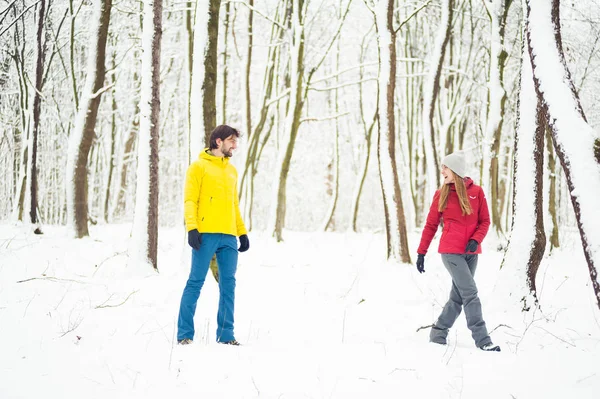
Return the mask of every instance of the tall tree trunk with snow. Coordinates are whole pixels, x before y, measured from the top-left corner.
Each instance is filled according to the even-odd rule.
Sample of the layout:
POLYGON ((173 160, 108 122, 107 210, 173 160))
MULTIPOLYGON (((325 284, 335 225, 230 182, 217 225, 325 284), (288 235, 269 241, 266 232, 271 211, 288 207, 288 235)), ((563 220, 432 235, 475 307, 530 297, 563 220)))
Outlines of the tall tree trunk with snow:
MULTIPOLYGON (((331 227, 335 231, 334 213, 335 214, 339 196, 339 175, 340 167, 339 163, 340 159, 339 126, 339 118, 335 118, 333 122, 334 126, 333 127, 335 133, 334 142, 334 146, 331 165, 333 170, 333 178, 332 197, 330 205, 325 215, 325 220, 322 229, 324 231, 331 227)), ((330 98, 331 106, 334 115, 339 115, 339 103, 340 99, 339 94, 339 90, 337 87, 330 98)), ((340 66, 340 41, 338 41, 336 46, 335 61, 333 67, 335 71, 338 71, 340 66)), ((335 80, 336 86, 339 85, 339 76, 336 76, 335 80)))
POLYGON ((439 85, 443 63, 447 46, 451 33, 454 0, 442 0, 442 14, 440 24, 431 57, 431 61, 427 78, 424 89, 423 112, 423 130, 425 146, 425 157, 427 164, 427 185, 425 194, 427 198, 431 198, 440 185, 440 168, 434 121, 435 106, 439 92, 439 85))
POLYGON ((189 149, 190 161, 195 160, 203 148, 208 145, 210 134, 216 126, 216 112, 217 52, 220 0, 197 0, 193 50, 193 68, 191 94, 191 125, 189 149))
POLYGON ((95 134, 96 121, 105 77, 105 54, 112 0, 96 1, 90 37, 86 83, 82 95, 74 130, 69 138, 69 150, 67 162, 67 214, 68 222, 78 239, 89 235, 88 228, 88 161, 89 153, 95 134))
POLYGON ((225 5, 225 12, 223 26, 224 24, 223 40, 222 63, 222 71, 221 69, 222 77, 222 91, 221 114, 221 124, 227 124, 227 95, 229 83, 229 64, 228 60, 229 56, 228 51, 228 43, 231 20, 231 4, 228 0, 225 5))
POLYGON ((504 70, 508 54, 504 48, 504 42, 506 19, 512 0, 484 0, 491 23, 491 40, 489 72, 487 122, 485 132, 483 166, 485 172, 482 180, 484 185, 489 185, 487 190, 490 197, 490 205, 492 213, 492 224, 497 232, 502 232, 501 204, 502 200, 499 185, 499 174, 500 166, 499 161, 502 125, 504 120, 505 106, 507 97, 504 85, 504 70))
POLYGON ((247 32, 248 34, 248 50, 246 60, 246 65, 244 77, 245 105, 245 113, 246 131, 249 138, 252 128, 251 101, 251 89, 250 84, 251 68, 253 49, 253 20, 254 12, 252 7, 254 6, 254 0, 249 0, 248 2, 250 7, 249 11, 247 32))
MULTIPOLYGON (((278 24, 273 24, 271 28, 271 35, 263 81, 263 90, 261 97, 258 120, 252 132, 248 131, 249 141, 247 155, 245 161, 244 171, 240 180, 240 195, 244 197, 244 220, 246 221, 248 229, 252 229, 253 223, 253 219, 252 215, 254 196, 254 181, 257 171, 257 167, 262 150, 268 140, 273 128, 272 118, 264 138, 262 134, 266 127, 270 108, 273 103, 271 100, 273 93, 277 88, 275 83, 279 57, 281 47, 275 44, 282 41, 286 32, 282 27, 287 25, 287 21, 290 16, 287 12, 287 0, 278 4, 274 20, 281 15, 282 22, 278 24)), ((249 75, 247 75, 245 83, 247 100, 246 105, 246 125, 252 129, 251 122, 248 126, 249 119, 251 117, 249 105, 249 75)), ((246 73, 249 74, 250 70, 246 68, 246 73)), ((249 26, 249 35, 251 35, 251 30, 249 26)), ((250 47, 247 51, 251 52, 250 47)))
POLYGON ((27 175, 27 189, 26 193, 27 207, 31 223, 36 225, 39 221, 37 212, 38 204, 38 173, 37 169, 38 149, 38 142, 41 107, 41 95, 43 83, 43 73, 45 53, 45 46, 43 41, 44 35, 44 24, 46 8, 46 0, 41 0, 38 13, 36 43, 36 54, 34 87, 32 99, 33 103, 31 107, 32 113, 32 117, 30 123, 28 146, 27 175))
MULTIPOLYGON (((110 75, 111 84, 113 87, 111 91, 111 107, 110 144, 109 161, 104 206, 104 221, 108 223, 110 212, 110 202, 112 194, 113 176, 116 162, 115 149, 116 151, 117 129, 117 120, 116 122, 118 106, 117 108, 116 89, 116 51, 113 51, 112 56, 112 63, 111 67, 112 71, 110 75)), ((117 39, 112 39, 113 46, 117 39)))
POLYGON ((162 0, 145 0, 143 14, 142 63, 140 107, 140 126, 138 138, 138 160, 136 194, 136 203, 132 235, 131 258, 135 261, 147 263, 157 270, 158 222, 158 164, 160 97, 160 60, 162 29, 162 0))
POLYGON ((306 10, 305 0, 292 0, 292 39, 290 51, 290 78, 291 82, 290 93, 290 99, 284 127, 284 138, 281 145, 277 163, 279 170, 276 180, 273 185, 273 198, 269 217, 268 230, 279 241, 283 240, 282 231, 285 224, 287 179, 296 139, 300 124, 300 120, 303 104, 304 47, 304 18, 306 10))
POLYGON ((549 240, 551 250, 560 246, 559 235, 559 228, 557 216, 557 189, 556 184, 557 176, 556 161, 554 151, 552 144, 552 138, 550 129, 546 129, 546 143, 548 158, 549 187, 548 190, 549 193, 548 198, 548 210, 552 223, 552 228, 549 240))
POLYGON ((352 196, 352 200, 350 208, 350 227, 352 231, 357 232, 357 224, 360 201, 368 170, 368 167, 371 155, 372 139, 372 135, 376 125, 377 121, 378 110, 376 108, 371 122, 367 124, 364 107, 365 101, 364 94, 364 66, 362 66, 365 60, 365 52, 371 36, 368 34, 363 37, 360 54, 360 59, 358 95, 360 119, 364 134, 364 145, 360 154, 360 166, 352 196))
POLYGON ((537 306, 536 274, 543 256, 546 244, 543 220, 543 179, 545 116, 543 108, 538 100, 534 85, 528 46, 525 40, 523 47, 523 52, 519 99, 517 111, 517 127, 515 135, 515 146, 513 184, 513 206, 512 227, 508 244, 502 264, 518 271, 518 284, 524 282, 526 286, 520 287, 517 296, 522 303, 522 310, 527 311, 533 306, 537 306))
MULTIPOLYGON (((194 39, 193 17, 197 2, 188 1, 186 4, 185 16, 186 38, 186 52, 187 88, 186 116, 187 126, 187 133, 188 143, 191 143, 193 135, 191 130, 192 106, 192 92, 193 70, 193 61, 194 39)), ((188 163, 192 162, 198 154, 191 155, 191 148, 188 152, 188 163)))
POLYGON ((395 132, 394 97, 396 78, 396 56, 395 33, 393 27, 393 0, 380 0, 375 7, 375 17, 378 35, 379 55, 378 102, 379 116, 378 120, 379 132, 377 156, 378 154, 380 181, 383 195, 387 242, 387 257, 407 263, 411 262, 409 253, 405 219, 402 200, 397 171, 395 147, 395 132))
POLYGON ((536 91, 544 107, 549 124, 552 130, 552 136, 556 152, 561 162, 568 185, 595 296, 600 308, 600 283, 598 273, 600 265, 600 230, 597 220, 597 203, 600 196, 600 137, 587 121, 582 108, 567 66, 562 47, 559 10, 559 1, 555 0, 551 2, 526 0, 527 8, 527 38, 529 45, 536 91))

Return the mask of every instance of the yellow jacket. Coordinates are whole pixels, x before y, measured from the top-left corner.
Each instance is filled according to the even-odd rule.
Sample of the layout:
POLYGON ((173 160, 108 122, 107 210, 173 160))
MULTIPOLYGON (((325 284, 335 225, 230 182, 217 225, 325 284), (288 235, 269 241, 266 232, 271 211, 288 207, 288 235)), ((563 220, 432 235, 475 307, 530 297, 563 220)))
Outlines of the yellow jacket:
POLYGON ((236 236, 247 234, 246 228, 242 220, 239 205, 237 189, 237 172, 234 166, 229 163, 229 159, 225 157, 217 157, 207 153, 208 149, 204 149, 200 154, 198 160, 194 161, 187 169, 184 193, 184 213, 187 232, 196 228, 200 233, 217 233, 230 234, 236 236))

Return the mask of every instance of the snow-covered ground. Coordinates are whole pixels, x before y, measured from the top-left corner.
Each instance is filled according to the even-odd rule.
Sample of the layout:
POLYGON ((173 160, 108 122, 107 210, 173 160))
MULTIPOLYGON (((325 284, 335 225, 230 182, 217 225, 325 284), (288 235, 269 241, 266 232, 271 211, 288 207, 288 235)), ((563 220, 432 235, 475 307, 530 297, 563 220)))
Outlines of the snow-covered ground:
MULTIPOLYGON (((250 233, 251 250, 240 255, 236 308, 236 338, 244 344, 237 348, 214 343, 218 288, 210 275, 203 289, 196 314, 196 338, 192 346, 174 345, 179 300, 189 271, 190 252, 182 229, 160 229, 159 273, 145 272, 127 264, 129 225, 91 227, 91 238, 77 240, 69 238, 64 227, 46 227, 44 236, 33 235, 24 226, 0 225, 0 398, 236 398, 597 398, 600 391, 600 313, 595 303, 583 254, 576 235, 563 237, 563 248, 544 260, 537 282, 541 288, 542 312, 524 317, 517 305, 518 301, 509 297, 511 277, 510 265, 499 271, 501 257, 492 239, 485 242, 477 273, 484 314, 494 342, 502 346, 501 353, 484 353, 474 347, 463 316, 459 318, 446 347, 428 343, 428 330, 418 328, 432 324, 447 296, 451 282, 434 248, 426 258, 426 274, 419 275, 414 266, 385 263, 383 234, 325 234, 285 232, 286 242, 279 244, 261 234, 250 233)), ((417 234, 411 234, 411 248, 416 248, 417 234)))

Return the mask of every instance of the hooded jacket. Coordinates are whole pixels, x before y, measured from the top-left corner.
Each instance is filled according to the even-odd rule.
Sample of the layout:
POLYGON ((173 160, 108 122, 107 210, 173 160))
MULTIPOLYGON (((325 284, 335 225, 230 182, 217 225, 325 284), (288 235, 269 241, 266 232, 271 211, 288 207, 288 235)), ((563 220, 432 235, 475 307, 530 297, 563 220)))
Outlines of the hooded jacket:
POLYGON ((190 165, 187 171, 184 192, 184 214, 187 232, 196 228, 200 233, 220 233, 238 236, 248 233, 242 220, 239 205, 237 190, 237 172, 234 166, 229 163, 229 157, 217 157, 208 153, 207 147, 200 153, 199 158, 190 165))
MULTIPOLYGON (((474 184, 471 178, 465 177, 464 181, 472 211, 471 215, 463 215, 454 184, 451 184, 446 209, 442 212, 438 212, 440 189, 435 193, 425 225, 417 252, 421 254, 426 254, 430 244, 437 231, 439 223, 443 219, 443 228, 438 250, 439 253, 456 254, 466 254, 465 249, 469 240, 474 238, 480 245, 488 232, 490 222, 489 213, 486 199, 482 188, 474 184)), ((474 254, 481 254, 481 244, 477 250, 474 254)))

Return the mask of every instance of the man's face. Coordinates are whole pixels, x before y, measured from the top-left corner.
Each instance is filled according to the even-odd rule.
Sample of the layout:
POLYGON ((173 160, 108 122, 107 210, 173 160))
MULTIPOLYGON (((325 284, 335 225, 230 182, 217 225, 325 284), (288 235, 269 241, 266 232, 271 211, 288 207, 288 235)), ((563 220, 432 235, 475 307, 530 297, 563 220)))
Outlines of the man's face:
POLYGON ((219 140, 217 143, 219 144, 219 149, 223 154, 224 156, 228 158, 232 157, 233 153, 233 150, 237 149, 237 143, 238 141, 236 135, 232 135, 223 140, 219 140))

